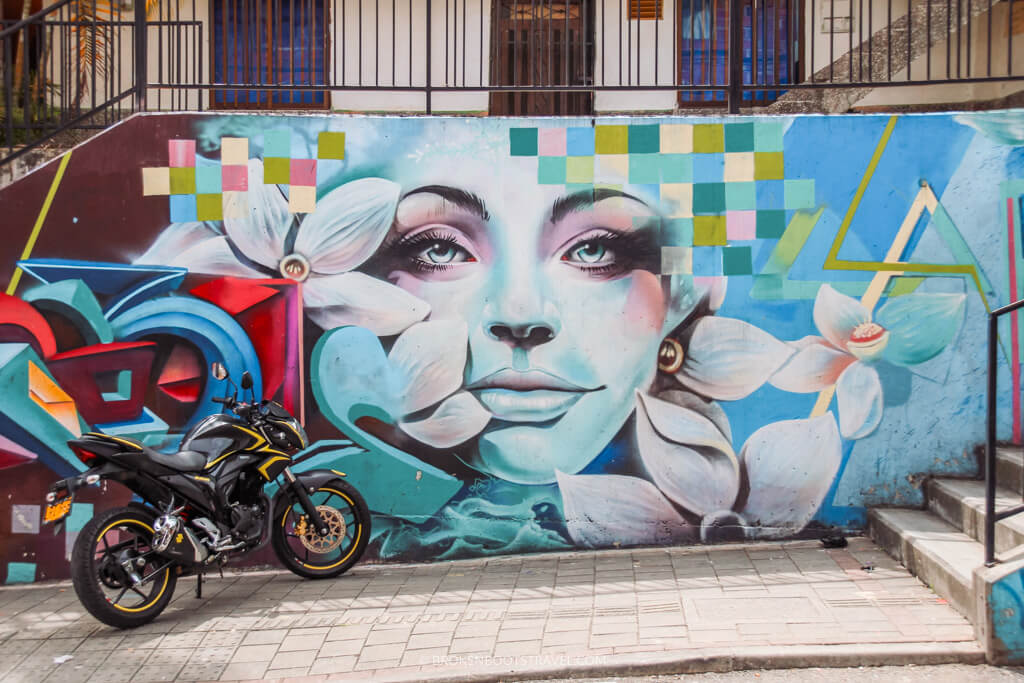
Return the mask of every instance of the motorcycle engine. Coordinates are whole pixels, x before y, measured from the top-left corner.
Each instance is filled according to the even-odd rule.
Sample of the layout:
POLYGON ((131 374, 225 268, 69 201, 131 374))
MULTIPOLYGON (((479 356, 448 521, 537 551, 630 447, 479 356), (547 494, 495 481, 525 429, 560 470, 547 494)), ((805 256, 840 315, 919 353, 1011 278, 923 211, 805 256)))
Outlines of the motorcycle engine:
POLYGON ((186 563, 203 563, 209 555, 207 548, 202 544, 191 530, 185 527, 180 517, 174 514, 164 514, 157 518, 154 523, 153 549, 160 555, 186 563))

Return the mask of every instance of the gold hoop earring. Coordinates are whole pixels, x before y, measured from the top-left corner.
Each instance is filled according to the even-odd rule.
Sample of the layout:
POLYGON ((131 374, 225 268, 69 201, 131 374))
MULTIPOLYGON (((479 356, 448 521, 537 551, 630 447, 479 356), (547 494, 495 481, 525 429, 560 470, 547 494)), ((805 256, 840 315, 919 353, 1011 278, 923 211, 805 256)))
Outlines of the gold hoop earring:
POLYGON ((658 358, 658 369, 664 373, 673 374, 681 368, 684 358, 684 351, 682 345, 675 339, 670 337, 663 340, 659 349, 658 358))

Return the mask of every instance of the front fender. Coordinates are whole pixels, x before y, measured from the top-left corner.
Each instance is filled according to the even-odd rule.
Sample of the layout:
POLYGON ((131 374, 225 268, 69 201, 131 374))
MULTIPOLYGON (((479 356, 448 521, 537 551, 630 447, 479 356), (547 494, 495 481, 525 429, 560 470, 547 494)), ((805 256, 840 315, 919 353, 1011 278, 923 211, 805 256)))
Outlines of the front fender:
MULTIPOLYGON (((334 470, 322 469, 317 469, 295 474, 295 485, 301 484, 308 492, 314 491, 322 485, 332 480, 339 479, 344 479, 345 474, 334 470)), ((271 504, 271 509, 276 517, 278 507, 284 498, 290 495, 290 489, 293 484, 289 482, 279 488, 273 497, 271 504)))

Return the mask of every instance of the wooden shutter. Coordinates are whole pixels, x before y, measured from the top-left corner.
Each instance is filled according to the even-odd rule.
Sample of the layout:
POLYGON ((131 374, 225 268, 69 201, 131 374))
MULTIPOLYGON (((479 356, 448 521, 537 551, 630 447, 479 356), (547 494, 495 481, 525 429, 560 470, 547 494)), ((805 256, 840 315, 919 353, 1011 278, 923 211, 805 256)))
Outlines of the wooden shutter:
POLYGON ((630 20, 658 20, 663 19, 663 0, 630 0, 630 20))

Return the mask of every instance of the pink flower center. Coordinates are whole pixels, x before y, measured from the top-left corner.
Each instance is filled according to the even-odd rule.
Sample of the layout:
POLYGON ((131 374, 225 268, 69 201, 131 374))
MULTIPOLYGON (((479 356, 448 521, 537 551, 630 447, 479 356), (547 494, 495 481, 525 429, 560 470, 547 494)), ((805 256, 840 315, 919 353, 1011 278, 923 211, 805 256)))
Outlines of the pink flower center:
POLYGON ((859 344, 869 343, 877 340, 884 336, 886 332, 885 328, 878 324, 873 322, 866 322, 858 325, 851 334, 850 341, 859 344))
POLYGON ((293 253, 281 260, 279 264, 279 270, 284 277, 290 279, 300 282, 305 281, 309 276, 311 272, 311 268, 307 259, 299 253, 293 253))

